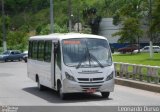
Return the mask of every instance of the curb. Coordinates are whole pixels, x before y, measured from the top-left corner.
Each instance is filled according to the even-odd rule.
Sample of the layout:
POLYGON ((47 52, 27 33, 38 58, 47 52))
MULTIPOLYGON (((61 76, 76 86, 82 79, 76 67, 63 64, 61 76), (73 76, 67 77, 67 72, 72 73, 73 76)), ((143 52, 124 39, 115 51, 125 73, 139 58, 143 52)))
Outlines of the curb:
POLYGON ((160 93, 160 85, 156 84, 149 83, 137 81, 136 80, 132 80, 120 78, 115 78, 115 84, 126 86, 135 88, 140 89, 147 90, 148 91, 160 93))

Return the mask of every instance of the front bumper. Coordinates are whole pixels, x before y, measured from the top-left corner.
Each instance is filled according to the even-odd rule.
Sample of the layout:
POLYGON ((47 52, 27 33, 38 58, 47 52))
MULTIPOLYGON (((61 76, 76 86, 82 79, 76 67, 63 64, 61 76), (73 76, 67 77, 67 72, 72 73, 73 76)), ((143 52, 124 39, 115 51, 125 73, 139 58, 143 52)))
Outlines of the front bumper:
POLYGON ((114 90, 114 79, 108 80, 110 81, 105 81, 101 83, 93 83, 95 82, 87 83, 83 83, 71 81, 67 79, 64 79, 63 82, 63 93, 76 93, 83 92, 87 92, 88 89, 95 89, 97 93, 98 92, 113 92, 114 90))

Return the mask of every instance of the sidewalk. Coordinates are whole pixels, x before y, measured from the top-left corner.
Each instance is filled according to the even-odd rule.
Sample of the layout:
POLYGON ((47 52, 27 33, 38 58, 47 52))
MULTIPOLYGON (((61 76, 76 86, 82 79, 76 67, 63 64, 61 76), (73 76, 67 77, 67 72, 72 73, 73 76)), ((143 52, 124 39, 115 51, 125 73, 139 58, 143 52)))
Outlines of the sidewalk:
POLYGON ((156 92, 160 93, 160 85, 156 84, 149 83, 143 82, 132 80, 127 79, 119 78, 116 77, 115 79, 115 83, 119 85, 121 85, 131 87, 139 89, 141 89, 149 91, 156 92))

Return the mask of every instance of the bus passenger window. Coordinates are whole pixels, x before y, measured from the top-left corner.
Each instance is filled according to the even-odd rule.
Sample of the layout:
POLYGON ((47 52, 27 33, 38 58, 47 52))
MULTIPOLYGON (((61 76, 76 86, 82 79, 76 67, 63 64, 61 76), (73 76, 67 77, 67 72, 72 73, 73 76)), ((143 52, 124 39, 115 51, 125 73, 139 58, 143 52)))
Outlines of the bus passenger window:
POLYGON ((61 70, 61 53, 60 44, 58 42, 57 51, 57 57, 56 58, 57 64, 60 70, 61 70))
POLYGON ((38 58, 37 59, 41 61, 45 60, 44 59, 44 41, 39 41, 38 44, 38 58))
POLYGON ((37 48, 38 42, 37 41, 33 41, 32 46, 33 44, 32 51, 32 59, 37 59, 37 50, 38 52, 37 48))
POLYGON ((32 41, 29 41, 29 45, 28 58, 31 59, 32 57, 32 50, 33 52, 32 48, 33 50, 32 41))
POLYGON ((51 54, 52 46, 52 42, 51 41, 47 41, 46 40, 45 45, 44 49, 45 47, 44 56, 44 61, 49 62, 51 62, 51 54))

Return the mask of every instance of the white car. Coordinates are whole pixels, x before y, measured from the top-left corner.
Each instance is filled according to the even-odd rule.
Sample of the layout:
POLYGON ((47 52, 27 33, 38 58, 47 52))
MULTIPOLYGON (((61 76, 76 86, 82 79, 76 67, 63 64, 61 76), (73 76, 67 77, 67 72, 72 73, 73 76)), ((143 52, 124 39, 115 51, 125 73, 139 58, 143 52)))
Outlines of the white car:
MULTIPOLYGON (((140 49, 140 52, 149 52, 150 50, 150 46, 145 46, 144 48, 140 49)), ((153 52, 156 53, 160 52, 160 46, 153 46, 153 52)), ((134 53, 138 53, 138 50, 134 50, 134 53)))

